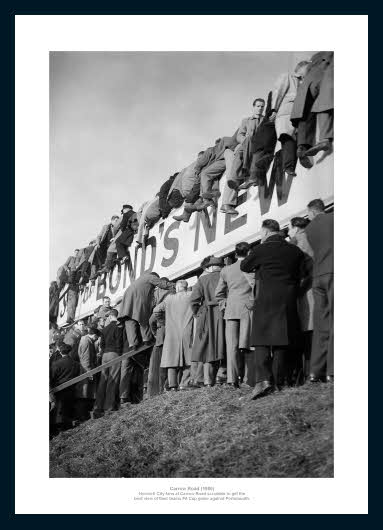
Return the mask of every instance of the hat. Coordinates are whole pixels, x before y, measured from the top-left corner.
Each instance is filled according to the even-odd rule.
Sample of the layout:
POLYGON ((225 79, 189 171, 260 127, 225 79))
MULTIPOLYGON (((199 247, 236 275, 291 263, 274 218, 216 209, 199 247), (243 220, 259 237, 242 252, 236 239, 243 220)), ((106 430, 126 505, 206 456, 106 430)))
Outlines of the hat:
POLYGON ((224 262, 223 258, 219 258, 217 257, 211 256, 209 260, 203 266, 204 270, 205 269, 209 267, 216 266, 224 267, 224 262))
POLYGON ((121 213, 122 214, 124 209, 128 208, 133 209, 131 205, 125 204, 122 206, 121 213))

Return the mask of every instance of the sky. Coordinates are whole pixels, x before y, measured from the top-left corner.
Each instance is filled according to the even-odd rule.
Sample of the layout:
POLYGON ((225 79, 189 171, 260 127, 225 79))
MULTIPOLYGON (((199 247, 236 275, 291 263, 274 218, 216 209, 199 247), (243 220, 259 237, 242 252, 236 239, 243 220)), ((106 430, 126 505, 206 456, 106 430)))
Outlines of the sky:
POLYGON ((119 214, 122 204, 132 204, 135 210, 144 202, 154 197, 168 177, 193 162, 198 152, 214 144, 216 138, 233 135, 243 118, 251 114, 253 100, 257 97, 266 97, 279 75, 295 66, 297 61, 308 56, 306 52, 52 52, 50 56, 50 280, 54 280, 58 269, 75 249, 87 246, 113 214, 119 214))

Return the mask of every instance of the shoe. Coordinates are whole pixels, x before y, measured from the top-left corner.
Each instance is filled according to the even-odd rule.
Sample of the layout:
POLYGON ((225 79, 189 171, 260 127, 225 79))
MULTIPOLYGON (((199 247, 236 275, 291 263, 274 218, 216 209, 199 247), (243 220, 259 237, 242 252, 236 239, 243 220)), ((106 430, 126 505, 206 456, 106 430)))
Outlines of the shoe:
POLYGON ((240 388, 244 389, 248 389, 252 388, 249 384, 245 383, 241 383, 240 388))
POLYGON ((226 383, 225 382, 224 387, 229 389, 234 390, 238 389, 239 387, 238 383, 226 383))
POLYGON ((305 147, 303 146, 299 146, 297 150, 297 155, 302 166, 307 169, 311 169, 313 167, 313 163, 307 155, 307 151, 305 147))
POLYGON ((191 388, 195 388, 194 389, 198 388, 202 388, 204 385, 204 383, 202 383, 194 382, 194 381, 189 384, 190 389, 191 388))
POLYGON ((227 180, 227 185, 230 189, 235 190, 237 190, 239 186, 235 181, 231 180, 227 180))
POLYGON ((91 411, 90 413, 91 419, 98 419, 104 416, 104 411, 91 411))
POLYGON ((238 187, 238 190, 244 190, 248 189, 252 186, 258 186, 258 181, 252 179, 245 182, 238 187))
POLYGON ((274 390, 274 386, 272 385, 270 381, 262 381, 257 383, 256 384, 250 398, 252 400, 254 400, 263 397, 270 393, 274 390))
POLYGON ((176 216, 173 216, 173 219, 177 221, 182 221, 187 223, 190 219, 191 215, 191 212, 189 213, 185 211, 180 215, 176 216))
POLYGON ((323 151, 327 151, 331 149, 332 142, 330 140, 326 139, 326 140, 320 142, 306 151, 305 155, 308 156, 313 156, 317 154, 318 152, 323 151))
POLYGON ((309 382, 311 383, 315 383, 324 382, 324 381, 323 377, 315 376, 314 374, 310 374, 309 378, 309 382))
POLYGON ((220 210, 223 213, 231 215, 237 215, 239 214, 237 210, 233 207, 228 205, 223 205, 220 210))
POLYGON ((334 383, 334 376, 327 375, 326 378, 326 382, 330 383, 334 383))
POLYGON ((205 210, 209 207, 211 206, 215 208, 217 207, 217 205, 215 201, 211 199, 204 199, 202 203, 197 207, 197 211, 201 211, 205 210))
POLYGON ((169 388, 170 393, 171 392, 175 392, 178 391, 178 388, 174 387, 173 387, 169 388))
POLYGON ((211 388, 214 386, 211 384, 205 384, 204 387, 207 388, 211 388))

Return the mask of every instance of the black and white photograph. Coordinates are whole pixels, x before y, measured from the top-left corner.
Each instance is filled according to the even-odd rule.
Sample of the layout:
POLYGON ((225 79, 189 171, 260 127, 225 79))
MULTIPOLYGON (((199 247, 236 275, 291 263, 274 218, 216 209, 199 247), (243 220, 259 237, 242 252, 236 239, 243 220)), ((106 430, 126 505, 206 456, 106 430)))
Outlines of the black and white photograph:
POLYGON ((333 243, 334 69, 333 50, 301 52, 115 52, 50 52, 50 274, 49 303, 50 477, 333 477, 334 295, 333 243))
POLYGON ((18 16, 15 23, 16 149, 16 389, 16 513, 121 514, 313 514, 367 513, 367 259, 367 187, 359 183, 367 180, 367 17, 356 15, 52 15, 18 16), (46 343, 49 311, 49 349, 46 343))

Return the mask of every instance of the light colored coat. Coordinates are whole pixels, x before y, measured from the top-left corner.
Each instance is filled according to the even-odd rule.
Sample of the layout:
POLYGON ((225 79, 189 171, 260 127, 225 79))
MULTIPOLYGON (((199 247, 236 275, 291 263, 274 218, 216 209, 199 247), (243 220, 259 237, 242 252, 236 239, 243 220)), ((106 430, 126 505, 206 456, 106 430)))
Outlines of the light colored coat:
POLYGON ((215 296, 221 307, 226 303, 224 318, 225 320, 232 319, 239 319, 250 310, 254 308, 255 303, 254 298, 255 280, 253 274, 244 272, 240 270, 241 259, 231 265, 224 267, 221 272, 219 281, 215 291, 215 296))
POLYGON ((174 189, 179 190, 183 198, 187 197, 194 185, 200 178, 196 173, 195 168, 197 161, 195 161, 185 168, 181 170, 175 179, 169 191, 168 197, 174 189))
POLYGON ((145 218, 146 212, 149 207, 151 203, 151 201, 147 201, 141 205, 137 212, 137 219, 139 223, 138 227, 137 238, 137 242, 142 243, 144 234, 145 234, 145 218))
POLYGON ((193 334, 193 315, 190 303, 190 292, 180 292, 175 294, 167 296, 163 301, 154 308, 154 313, 165 312, 165 337, 161 361, 161 367, 165 368, 191 366, 191 353, 193 334))
POLYGON ((286 134, 294 138, 295 138, 295 129, 290 120, 291 113, 299 84, 299 80, 294 74, 284 73, 277 80, 272 96, 271 108, 277 112, 275 123, 277 138, 280 139, 281 134, 286 134))
POLYGON ((241 123, 237 133, 236 140, 237 138, 238 143, 242 144, 247 137, 252 137, 254 132, 261 122, 264 116, 258 117, 249 116, 251 117, 244 118, 241 123))
MULTIPOLYGON (((95 344, 89 335, 84 335, 86 336, 81 337, 78 348, 78 355, 81 368, 81 372, 84 373, 96 367, 97 359, 95 344)), ((89 378, 78 384, 77 389, 77 393, 78 397, 82 398, 93 399, 95 396, 95 381, 89 381, 89 378)))
POLYGON ((224 359, 226 347, 225 340, 225 327, 222 315, 215 297, 215 292, 220 276, 220 269, 212 272, 205 271, 200 277, 197 282, 193 287, 190 300, 193 313, 196 317, 195 322, 196 331, 192 351, 192 360, 196 362, 213 362, 224 359))

